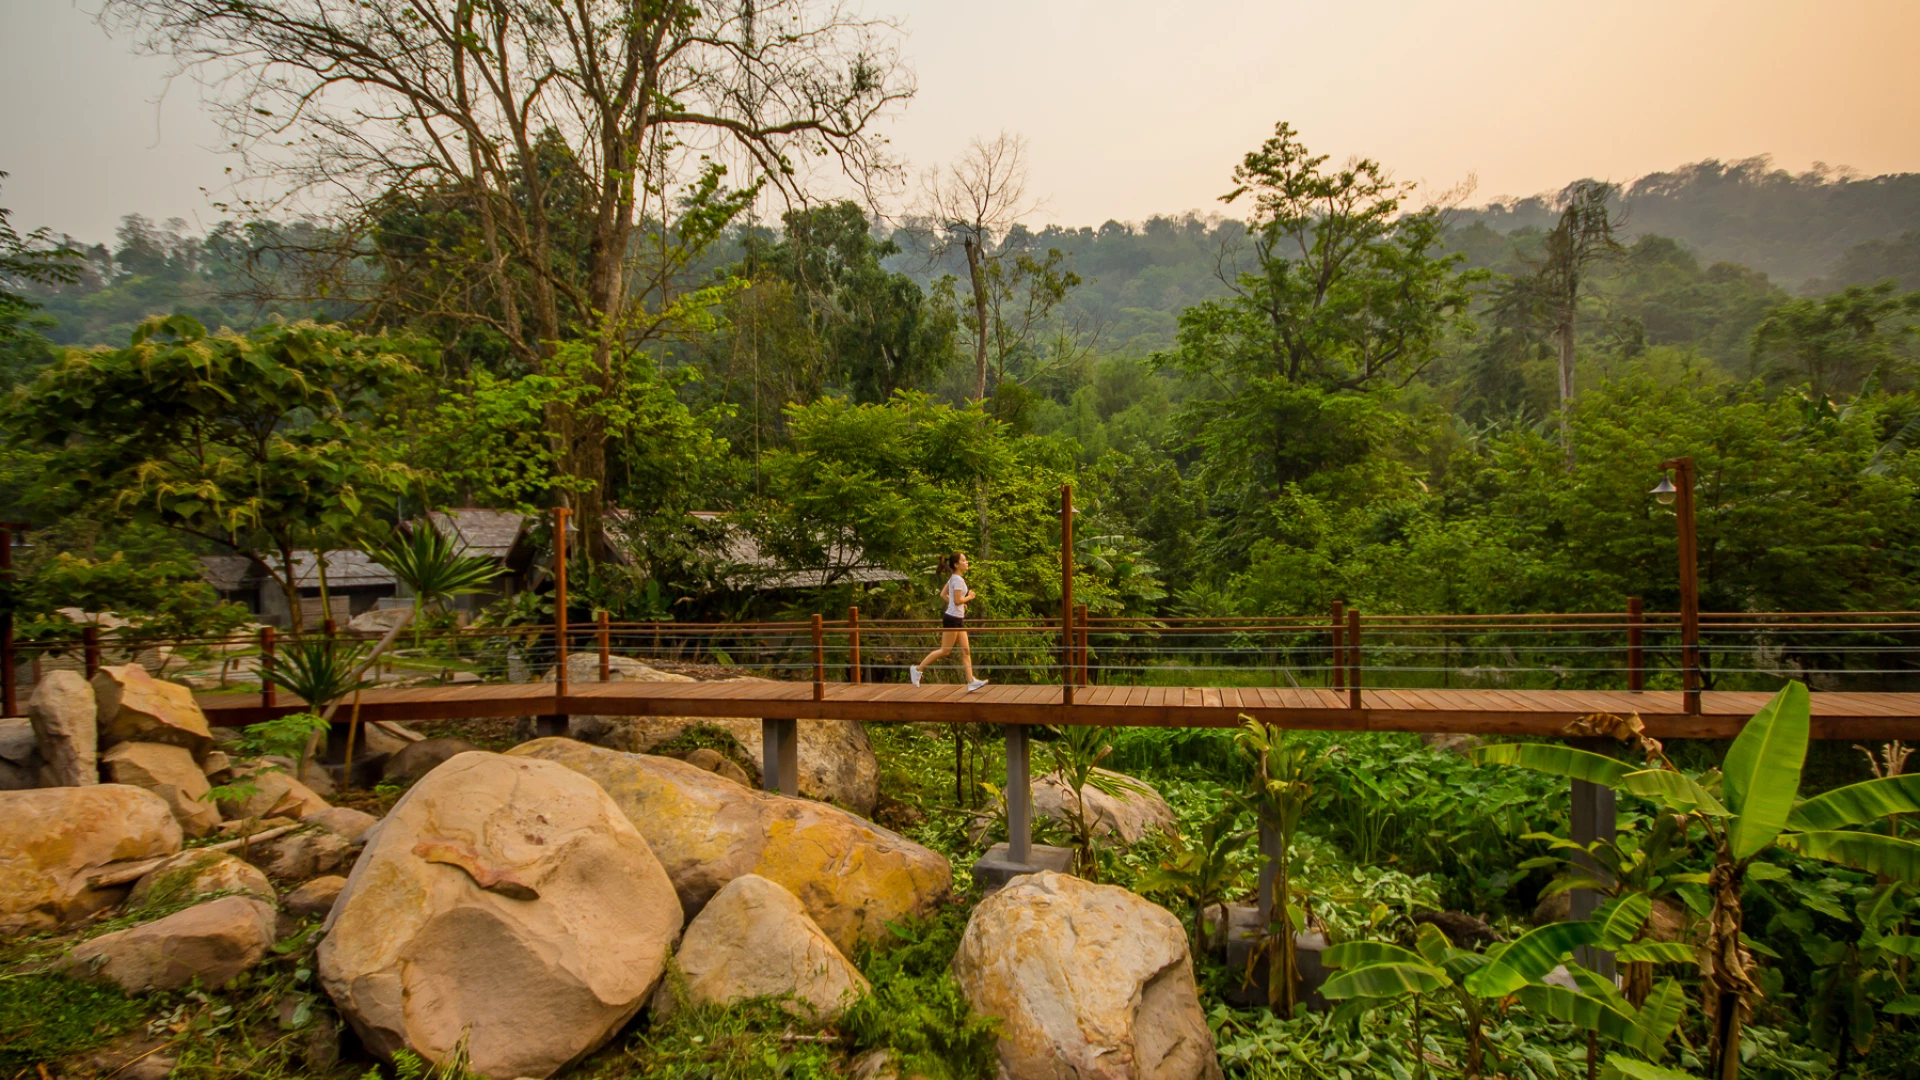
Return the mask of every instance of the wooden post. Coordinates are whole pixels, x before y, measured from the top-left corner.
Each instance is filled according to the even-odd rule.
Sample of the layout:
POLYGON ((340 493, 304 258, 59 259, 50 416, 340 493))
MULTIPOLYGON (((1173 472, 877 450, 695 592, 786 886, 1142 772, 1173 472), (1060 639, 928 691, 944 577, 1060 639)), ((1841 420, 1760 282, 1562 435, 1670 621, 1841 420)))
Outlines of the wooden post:
POLYGON ((564 507, 554 507, 555 630, 556 652, 555 676, 556 684, 556 715, 565 715, 560 702, 566 697, 568 684, 567 613, 567 554, 566 521, 571 511, 564 507))
POLYGON ((1330 618, 1331 627, 1330 684, 1331 688, 1337 691, 1345 688, 1346 653, 1344 635, 1345 613, 1344 601, 1336 600, 1332 602, 1330 618))
POLYGON ((1636 596, 1628 599, 1628 651, 1627 662, 1628 690, 1636 693, 1644 691, 1643 623, 1644 617, 1642 598, 1636 596))
POLYGON ((1008 843, 1007 859, 1011 863, 1023 866, 1031 864, 1031 787, 1029 731, 1026 725, 1011 724, 1006 727, 1006 786, 1005 795, 1007 807, 1008 843))
POLYGON ((611 681, 610 616, 603 608, 598 614, 599 676, 599 682, 606 683, 611 681))
POLYGON ((1070 484, 1061 486, 1061 525, 1062 545, 1061 552, 1062 586, 1062 704, 1069 706, 1074 705, 1073 671, 1074 637, 1073 570, 1073 518, 1072 489, 1070 484))
POLYGON ((1697 573, 1697 539, 1694 497, 1695 473, 1692 457, 1681 457, 1665 463, 1662 467, 1674 469, 1675 477, 1680 569, 1682 653, 1685 711, 1688 715, 1700 715, 1701 709, 1702 677, 1699 654, 1699 587, 1697 573))
POLYGON ((337 636, 336 621, 330 618, 328 618, 323 621, 323 633, 326 638, 330 640, 337 636))
POLYGON ((1362 684, 1361 617, 1359 609, 1350 607, 1347 611, 1347 645, 1349 656, 1349 678, 1348 687, 1350 708, 1357 710, 1363 708, 1362 695, 1362 684))
POLYGON ((17 660, 15 648, 15 630, 12 609, 11 585, 13 580, 12 556, 13 530, 10 526, 0 525, 0 593, 5 593, 6 610, 0 612, 0 669, 4 670, 3 682, 0 682, 0 716, 11 717, 18 715, 17 686, 17 660))
POLYGON ((262 685, 262 707, 271 708, 276 707, 277 687, 273 680, 276 662, 276 632, 274 627, 264 626, 260 631, 261 655, 259 667, 262 685))
POLYGON ((763 744, 762 765, 764 790, 790 796, 797 796, 798 769, 797 764, 797 720, 790 718, 782 719, 770 718, 762 721, 763 744))
POLYGON ((857 606, 850 606, 848 612, 848 621, 850 637, 850 652, 849 657, 850 681, 856 685, 863 682, 859 617, 859 610, 857 606))
POLYGON ((811 615, 811 629, 814 657, 814 674, 813 697, 815 701, 824 700, 824 659, 823 620, 819 612, 811 615))
POLYGON ((99 629, 97 625, 88 625, 83 630, 83 652, 85 676, 90 680, 99 670, 101 665, 101 653, 99 637, 99 629))

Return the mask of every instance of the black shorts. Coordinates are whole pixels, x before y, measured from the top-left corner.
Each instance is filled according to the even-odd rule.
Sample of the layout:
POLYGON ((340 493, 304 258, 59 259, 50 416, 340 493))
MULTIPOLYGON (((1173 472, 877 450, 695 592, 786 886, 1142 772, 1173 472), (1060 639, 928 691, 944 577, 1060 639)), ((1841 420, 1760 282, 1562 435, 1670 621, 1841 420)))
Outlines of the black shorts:
POLYGON ((965 630, 965 616, 957 616, 943 612, 942 619, 942 623, 943 629, 954 630, 965 630))

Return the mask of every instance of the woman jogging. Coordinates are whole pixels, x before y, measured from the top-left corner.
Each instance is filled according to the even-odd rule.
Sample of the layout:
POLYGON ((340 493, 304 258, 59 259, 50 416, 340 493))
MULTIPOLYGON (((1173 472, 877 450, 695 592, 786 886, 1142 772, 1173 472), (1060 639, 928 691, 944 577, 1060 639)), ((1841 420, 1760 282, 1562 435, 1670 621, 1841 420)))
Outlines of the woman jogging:
POLYGON ((911 683, 916 686, 921 685, 924 667, 948 655, 957 645, 964 674, 967 680, 967 691, 971 692, 985 686, 989 680, 975 678, 971 664, 970 647, 965 624, 966 604, 975 598, 975 594, 969 591, 963 576, 969 565, 966 554, 955 552, 940 559, 939 573, 947 578, 939 593, 945 603, 942 621, 943 629, 940 646, 910 668, 911 683))

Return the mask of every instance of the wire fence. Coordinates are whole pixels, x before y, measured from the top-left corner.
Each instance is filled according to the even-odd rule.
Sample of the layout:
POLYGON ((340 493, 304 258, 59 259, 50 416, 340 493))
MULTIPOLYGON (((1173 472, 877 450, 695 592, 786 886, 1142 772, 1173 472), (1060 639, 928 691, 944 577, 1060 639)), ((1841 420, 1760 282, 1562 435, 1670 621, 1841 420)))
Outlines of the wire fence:
MULTIPOLYGON (((1680 689, 1684 682, 1683 624, 1677 613, 1608 612, 1507 615, 1366 615, 1337 609, 1321 617, 1181 619, 1111 618, 1076 611, 1069 634, 1060 621, 976 620, 967 626, 966 645, 976 675, 1004 683, 1462 689, 1680 689)), ((646 676, 633 663, 704 678, 732 674, 796 681, 897 683, 943 640, 943 628, 923 620, 862 620, 854 610, 833 619, 761 623, 571 622, 567 625, 456 626, 443 620, 401 629, 367 674, 379 686, 554 681, 563 647, 571 683, 646 676)), ((1815 690, 1920 690, 1920 612, 1799 612, 1795 613, 1702 613, 1697 637, 1700 683, 1707 690, 1774 689, 1787 679, 1805 679, 1815 690)), ((157 638, 91 627, 78 635, 13 643, 7 713, 14 716, 48 672, 65 669, 89 676, 101 666, 131 663, 196 690, 264 693, 295 635, 269 628, 225 637, 157 638)), ((307 630, 369 653, 384 633, 327 627, 307 630)), ((958 680, 959 647, 926 672, 931 681, 958 680)))

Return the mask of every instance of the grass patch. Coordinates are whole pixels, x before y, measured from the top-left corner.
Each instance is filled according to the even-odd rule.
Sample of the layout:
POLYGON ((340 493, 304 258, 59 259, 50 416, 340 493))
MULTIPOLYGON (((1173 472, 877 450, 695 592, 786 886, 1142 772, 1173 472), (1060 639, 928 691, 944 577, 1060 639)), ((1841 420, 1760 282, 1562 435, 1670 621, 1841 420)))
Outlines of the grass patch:
POLYGON ((142 1005, 111 986, 78 981, 52 974, 30 974, 0 977, 0 1073, 8 1076, 41 1063, 52 1062, 99 1047, 135 1024, 143 1015, 142 1005))
POLYGON ((862 951, 857 964, 873 984, 873 992, 850 1008, 840 1023, 859 1049, 886 1048, 892 1052, 899 1076, 922 1076, 930 1080, 981 1080, 994 1074, 998 1022, 973 1013, 951 973, 950 964, 964 932, 968 911, 951 905, 932 918, 893 924, 896 943, 886 950, 870 947, 862 951))

